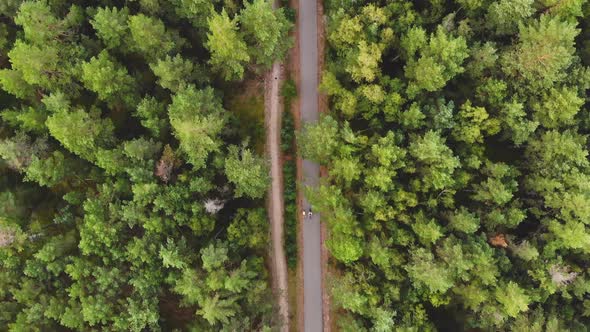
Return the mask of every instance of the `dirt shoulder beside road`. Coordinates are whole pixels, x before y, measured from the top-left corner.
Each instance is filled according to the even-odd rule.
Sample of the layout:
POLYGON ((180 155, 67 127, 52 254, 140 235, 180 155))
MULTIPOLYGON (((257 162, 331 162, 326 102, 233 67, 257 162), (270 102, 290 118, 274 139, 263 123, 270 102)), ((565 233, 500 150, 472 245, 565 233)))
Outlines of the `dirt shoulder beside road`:
MULTIPOLYGON (((332 305, 330 295, 330 285, 329 252, 326 246, 326 241, 330 235, 325 222, 321 224, 321 256, 322 278, 322 299, 323 303, 322 312, 324 325, 323 332, 330 332, 335 329, 335 322, 332 321, 332 305)), ((318 0, 318 16, 317 18, 318 24, 318 80, 321 84, 322 75, 325 67, 326 45, 326 24, 324 14, 323 0, 318 0)), ((318 101, 318 110, 320 114, 326 114, 329 112, 327 95, 320 91, 318 101)), ((323 178, 327 177, 329 171, 324 167, 320 167, 320 176, 323 178)))
MULTIPOLYGON (((303 263, 303 223, 304 221, 301 214, 302 208, 302 199, 301 191, 297 190, 297 248, 298 257, 297 260, 296 277, 297 289, 296 297, 297 307, 296 317, 293 317, 293 324, 290 329, 293 331, 304 331, 304 292, 303 263)), ((290 51, 289 58, 289 68, 290 78, 296 83, 297 89, 297 97, 293 98, 291 104, 291 110, 293 114, 295 130, 299 132, 301 128, 301 121, 299 96, 301 95, 300 86, 300 71, 299 65, 300 61, 299 54, 299 31, 296 27, 292 32, 293 46, 290 51)), ((296 153, 296 172, 297 184, 302 183, 302 161, 298 153, 296 153)), ((290 0, 290 7, 294 9, 298 18, 299 13, 299 0, 290 0)))

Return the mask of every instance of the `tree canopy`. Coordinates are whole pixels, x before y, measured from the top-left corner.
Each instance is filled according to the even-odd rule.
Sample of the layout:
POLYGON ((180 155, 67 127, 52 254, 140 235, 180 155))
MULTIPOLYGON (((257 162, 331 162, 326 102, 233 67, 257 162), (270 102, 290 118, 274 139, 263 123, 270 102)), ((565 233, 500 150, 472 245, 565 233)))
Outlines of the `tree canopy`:
POLYGON ((240 129, 237 114, 227 108, 229 97, 242 80, 253 80, 276 60, 283 58, 290 44, 288 33, 291 27, 282 10, 273 10, 269 1, 240 2, 228 1, 46 1, 4 1, 0 3, 0 304, 0 331, 269 331, 278 327, 266 265, 268 220, 263 200, 269 183, 268 165, 255 149, 248 148, 255 134, 240 129))
POLYGON ((331 287, 334 302, 340 310, 337 323, 343 331, 469 331, 474 330, 523 331, 583 331, 590 325, 588 317, 588 273, 590 172, 588 157, 588 137, 590 133, 587 90, 590 86, 587 1, 529 1, 397 1, 380 2, 327 0, 327 53, 321 88, 329 97, 329 112, 317 124, 305 126, 298 137, 303 156, 323 164, 330 174, 317 189, 307 188, 308 197, 329 227, 328 247, 339 271, 331 287))

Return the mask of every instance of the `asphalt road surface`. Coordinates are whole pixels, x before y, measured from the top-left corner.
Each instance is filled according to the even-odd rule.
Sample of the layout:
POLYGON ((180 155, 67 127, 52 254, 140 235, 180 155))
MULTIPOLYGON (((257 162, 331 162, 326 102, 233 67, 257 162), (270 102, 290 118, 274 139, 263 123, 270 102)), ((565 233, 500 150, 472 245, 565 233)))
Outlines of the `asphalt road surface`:
MULTIPOLYGON (((298 23, 299 35, 301 84, 300 89, 300 97, 301 117, 303 124, 317 121, 319 117, 318 112, 318 55, 317 0, 299 0, 299 18, 298 23)), ((313 213, 312 218, 306 217, 304 221, 303 234, 303 261, 304 283, 304 332, 321 332, 323 328, 322 315, 322 291, 321 268, 320 221, 318 213, 313 213)), ((307 160, 303 160, 303 178, 305 186, 317 186, 319 181, 319 165, 307 160)), ((304 197, 303 207, 306 211, 311 207, 304 197)))

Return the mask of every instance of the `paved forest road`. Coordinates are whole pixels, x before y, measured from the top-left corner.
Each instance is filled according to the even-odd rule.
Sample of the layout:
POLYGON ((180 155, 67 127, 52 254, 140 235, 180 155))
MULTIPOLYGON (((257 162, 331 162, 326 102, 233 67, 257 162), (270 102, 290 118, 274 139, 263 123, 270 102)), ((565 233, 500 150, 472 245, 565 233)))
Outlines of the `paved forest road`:
MULTIPOLYGON (((302 123, 316 122, 319 118, 318 111, 318 43, 317 14, 317 0, 299 0, 299 18, 298 22, 300 55, 300 109, 302 123)), ((323 328, 322 315, 322 292, 320 222, 318 213, 314 213, 312 219, 306 218, 304 222, 303 233, 303 264, 304 286, 304 332, 321 332, 323 328)), ((317 186, 319 179, 319 165, 307 160, 303 160, 303 177, 305 186, 317 186)), ((309 207, 309 204, 304 197, 303 207, 306 211, 309 207)))

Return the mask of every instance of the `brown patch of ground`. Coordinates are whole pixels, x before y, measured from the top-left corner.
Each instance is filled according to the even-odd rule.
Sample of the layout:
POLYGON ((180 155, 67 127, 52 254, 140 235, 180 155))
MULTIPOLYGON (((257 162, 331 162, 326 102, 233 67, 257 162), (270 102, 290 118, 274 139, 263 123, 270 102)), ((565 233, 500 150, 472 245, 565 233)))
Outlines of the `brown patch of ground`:
POLYGON ((298 294, 299 292, 297 274, 297 268, 293 269, 289 269, 288 276, 288 287, 289 293, 288 297, 290 313, 290 318, 289 316, 290 324, 290 332, 298 332, 297 319, 299 310, 298 301, 298 294))
POLYGON ((258 154, 263 154, 265 141, 264 85, 259 79, 250 79, 236 85, 236 87, 232 89, 234 92, 226 98, 227 101, 225 106, 227 110, 231 112, 237 117, 239 124, 237 127, 241 137, 251 137, 250 143, 258 154))
POLYGON ((174 318, 164 321, 164 327, 171 330, 175 329, 179 329, 181 330, 185 329, 187 325, 193 321, 196 309, 195 307, 184 307, 180 305, 181 297, 175 294, 166 292, 163 296, 160 297, 159 306, 159 310, 162 314, 162 317, 170 317, 174 318))

